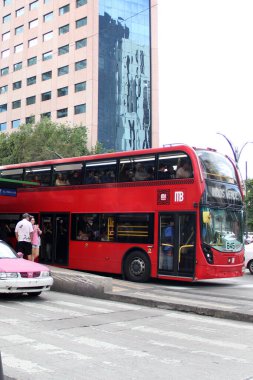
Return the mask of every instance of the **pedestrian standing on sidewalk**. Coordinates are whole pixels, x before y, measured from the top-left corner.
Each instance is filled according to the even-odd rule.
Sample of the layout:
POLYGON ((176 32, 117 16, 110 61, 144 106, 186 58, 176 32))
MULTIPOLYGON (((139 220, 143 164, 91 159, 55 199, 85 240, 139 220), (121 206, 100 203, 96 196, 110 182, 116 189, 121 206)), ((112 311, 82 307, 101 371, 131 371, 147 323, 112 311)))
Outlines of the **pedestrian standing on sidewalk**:
POLYGON ((17 246, 16 248, 17 252, 22 252, 25 258, 29 260, 32 260, 32 244, 31 242, 33 234, 33 228, 31 223, 29 220, 31 216, 27 213, 22 214, 22 220, 18 222, 15 228, 15 234, 17 241, 17 246))
POLYGON ((41 244, 40 236, 42 233, 41 229, 40 229, 38 224, 35 224, 35 218, 32 216, 31 215, 30 221, 33 227, 33 233, 31 242, 32 244, 32 261, 36 261, 37 257, 38 259, 39 254, 40 242, 41 244))

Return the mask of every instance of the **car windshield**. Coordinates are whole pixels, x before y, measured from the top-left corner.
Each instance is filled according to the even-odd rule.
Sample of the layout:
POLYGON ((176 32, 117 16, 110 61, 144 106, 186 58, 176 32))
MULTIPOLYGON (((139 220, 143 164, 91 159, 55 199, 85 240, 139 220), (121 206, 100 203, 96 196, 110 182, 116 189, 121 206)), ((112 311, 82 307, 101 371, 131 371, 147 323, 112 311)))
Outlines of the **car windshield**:
POLYGON ((243 246, 243 216, 241 211, 232 210, 228 208, 229 209, 219 209, 203 207, 202 210, 202 241, 207 244, 220 251, 224 252, 229 251, 237 252, 241 250, 243 246))
POLYGON ((1 241, 0 244, 0 259, 6 258, 15 259, 17 258, 17 256, 14 250, 9 246, 5 243, 1 241))

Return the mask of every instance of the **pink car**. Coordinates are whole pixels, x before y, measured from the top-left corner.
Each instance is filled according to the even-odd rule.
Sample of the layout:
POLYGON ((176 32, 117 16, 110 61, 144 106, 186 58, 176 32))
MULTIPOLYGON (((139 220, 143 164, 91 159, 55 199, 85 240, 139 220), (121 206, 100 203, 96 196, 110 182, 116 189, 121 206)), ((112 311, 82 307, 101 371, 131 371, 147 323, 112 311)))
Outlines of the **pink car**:
POLYGON ((0 240, 0 293, 27 293, 30 295, 36 296, 40 295, 42 291, 49 291, 53 283, 53 279, 49 270, 46 266, 30 261, 23 259, 20 253, 17 254, 11 247, 4 242, 0 240))

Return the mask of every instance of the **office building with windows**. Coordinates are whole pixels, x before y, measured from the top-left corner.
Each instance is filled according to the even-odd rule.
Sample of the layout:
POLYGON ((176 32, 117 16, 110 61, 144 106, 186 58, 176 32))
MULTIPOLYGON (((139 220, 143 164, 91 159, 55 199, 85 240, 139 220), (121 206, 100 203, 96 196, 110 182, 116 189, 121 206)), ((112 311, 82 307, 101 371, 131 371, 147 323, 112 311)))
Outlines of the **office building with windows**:
POLYGON ((16 130, 21 124, 37 122, 44 117, 50 117, 53 121, 86 126, 88 131, 89 147, 93 146, 99 141, 105 148, 119 151, 140 149, 158 145, 157 30, 157 0, 12 0, 0 0, 0 132, 16 130))

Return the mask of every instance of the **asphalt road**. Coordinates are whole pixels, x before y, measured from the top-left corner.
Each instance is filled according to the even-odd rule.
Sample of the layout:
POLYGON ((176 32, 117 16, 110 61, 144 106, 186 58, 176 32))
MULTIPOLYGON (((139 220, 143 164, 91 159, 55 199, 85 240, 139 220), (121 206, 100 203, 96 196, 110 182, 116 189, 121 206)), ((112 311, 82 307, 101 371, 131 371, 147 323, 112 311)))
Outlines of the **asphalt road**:
MULTIPOLYGON (((36 299, 26 297, 16 298, 0 297, 0 331, 2 362, 4 374, 11 378, 19 380, 81 380, 85 379, 100 380, 147 380, 152 379, 189 380, 193 379, 210 380, 245 380, 253 379, 253 325, 249 323, 225 320, 173 311, 83 297, 51 291, 36 299)), ((244 278, 242 284, 248 284, 248 279, 244 278)))

